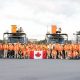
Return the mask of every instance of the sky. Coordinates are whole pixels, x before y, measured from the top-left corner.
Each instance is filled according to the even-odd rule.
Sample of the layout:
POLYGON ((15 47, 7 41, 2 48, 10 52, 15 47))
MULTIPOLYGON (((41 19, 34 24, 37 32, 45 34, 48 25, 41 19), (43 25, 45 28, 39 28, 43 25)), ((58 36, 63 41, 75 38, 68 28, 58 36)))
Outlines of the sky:
POLYGON ((7 31, 11 32, 11 25, 14 24, 18 26, 16 27, 22 27, 24 31, 27 35, 27 36, 30 40, 31 38, 34 39, 39 39, 37 40, 44 39, 45 37, 45 33, 46 35, 47 31, 50 31, 51 30, 51 26, 55 24, 56 26, 57 24, 57 28, 61 27, 62 29, 62 33, 67 33, 69 35, 69 39, 72 39, 73 37, 73 33, 75 33, 75 32, 80 30, 80 0, 0 0, 0 39, 3 39, 3 33, 7 31))

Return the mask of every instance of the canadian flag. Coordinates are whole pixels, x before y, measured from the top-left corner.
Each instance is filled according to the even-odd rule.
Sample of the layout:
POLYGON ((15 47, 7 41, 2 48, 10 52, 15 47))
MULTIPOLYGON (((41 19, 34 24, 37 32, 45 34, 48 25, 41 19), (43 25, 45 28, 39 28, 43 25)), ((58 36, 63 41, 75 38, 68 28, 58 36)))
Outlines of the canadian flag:
POLYGON ((30 51, 30 59, 46 59, 47 58, 47 54, 46 51, 30 51))

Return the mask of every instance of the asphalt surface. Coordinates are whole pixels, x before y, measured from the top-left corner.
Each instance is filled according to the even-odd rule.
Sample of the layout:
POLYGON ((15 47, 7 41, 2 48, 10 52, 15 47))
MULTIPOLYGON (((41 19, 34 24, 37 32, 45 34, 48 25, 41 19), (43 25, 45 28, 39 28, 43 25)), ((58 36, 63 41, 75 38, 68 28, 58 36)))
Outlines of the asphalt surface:
POLYGON ((26 60, 22 59, 0 59, 0 80, 80 80, 80 60, 46 60, 48 59, 44 60, 34 60, 24 59, 26 60))

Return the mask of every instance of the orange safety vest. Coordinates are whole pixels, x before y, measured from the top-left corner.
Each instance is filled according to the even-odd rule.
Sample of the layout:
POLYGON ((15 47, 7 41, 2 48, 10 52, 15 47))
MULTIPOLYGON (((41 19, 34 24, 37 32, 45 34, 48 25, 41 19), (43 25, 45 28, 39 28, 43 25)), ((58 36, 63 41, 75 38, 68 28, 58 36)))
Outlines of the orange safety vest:
POLYGON ((74 45, 73 48, 73 50, 77 50, 77 45, 74 45))
POLYGON ((4 50, 8 50, 8 45, 7 44, 3 44, 3 48, 4 50))
POLYGON ((76 57, 78 54, 78 52, 74 51, 73 52, 73 57, 76 57))
POLYGON ((24 45, 20 45, 20 49, 23 50, 24 50, 24 45))
POLYGON ((26 54, 26 49, 22 49, 23 56, 27 55, 26 54))
POLYGON ((16 43, 16 45, 14 45, 14 51, 19 51, 19 47, 16 43))
POLYGON ((64 48, 64 50, 68 50, 68 46, 66 45, 62 48, 64 48))
POLYGON ((80 51, 80 43, 78 46, 78 50, 80 51))
POLYGON ((78 45, 76 45, 76 50, 80 50, 78 48, 78 45))
POLYGON ((58 47, 58 51, 62 51, 63 50, 63 46, 59 45, 58 47))
POLYGON ((9 45, 9 50, 13 50, 13 45, 9 45))
POLYGON ((0 50, 3 50, 3 46, 4 45, 0 44, 0 50))
POLYGON ((55 46, 55 50, 58 50, 59 49, 59 45, 57 43, 55 46))
POLYGON ((67 46, 69 47, 69 50, 72 50, 72 45, 67 46))
POLYGON ((73 55, 72 56, 72 51, 69 51, 68 53, 68 57, 72 57, 73 55))
POLYGON ((26 49, 26 53, 28 56, 29 50, 29 49, 26 49))
POLYGON ((54 55, 58 55, 57 54, 56 50, 52 50, 52 54, 54 55))

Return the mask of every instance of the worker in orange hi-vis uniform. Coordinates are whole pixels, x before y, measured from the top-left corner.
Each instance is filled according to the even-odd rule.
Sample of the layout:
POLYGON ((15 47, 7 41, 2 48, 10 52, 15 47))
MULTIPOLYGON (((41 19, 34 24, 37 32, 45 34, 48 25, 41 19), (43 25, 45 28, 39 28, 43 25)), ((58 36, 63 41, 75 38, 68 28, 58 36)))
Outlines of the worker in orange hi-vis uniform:
POLYGON ((50 56, 51 52, 49 48, 47 51, 47 59, 50 59, 50 56))
POLYGON ((73 50, 73 57, 74 59, 78 58, 78 52, 75 50, 73 50))
POLYGON ((51 58, 52 56, 51 57, 52 49, 52 44, 48 44, 47 47, 48 51, 47 49, 47 58, 51 58))
POLYGON ((59 44, 57 42, 55 45, 55 49, 58 50, 59 44))
POLYGON ((3 45, 4 44, 0 43, 0 50, 3 50, 3 45))
POLYGON ((57 52, 57 58, 59 58, 59 54, 58 50, 59 44, 57 42, 54 47, 55 47, 55 49, 57 52))
POLYGON ((78 44, 75 44, 74 46, 74 50, 78 51, 78 44))
POLYGON ((75 48, 75 44, 71 44, 72 48, 72 50, 75 50, 76 46, 75 48))
POLYGON ((3 52, 4 52, 3 49, 3 45, 4 44, 0 43, 0 54, 2 58, 4 57, 3 52))
POLYGON ((55 48, 53 48, 52 53, 52 58, 55 59, 56 59, 57 55, 57 50, 56 52, 55 48))
MULTIPOLYGON (((28 58, 30 58, 30 53, 32 50, 31 46, 30 48, 29 46, 27 51, 28 53, 28 58)), ((37 48, 33 49, 36 50, 36 49, 37 48)))
POLYGON ((77 44, 77 49, 79 54, 79 44, 77 44))
POLYGON ((23 44, 17 44, 19 48, 19 52, 18 53, 19 56, 18 56, 21 60, 23 53, 22 53, 24 46, 23 44))
POLYGON ((42 50, 46 52, 47 52, 47 46, 45 44, 42 50))
POLYGON ((4 44, 3 44, 4 56, 4 58, 7 58, 8 48, 8 44, 6 43, 4 44))
POLYGON ((78 59, 80 55, 79 52, 79 44, 76 44, 76 50, 78 53, 78 59))
POLYGON ((76 45, 74 44, 70 44, 69 46, 69 50, 73 51, 72 52, 72 57, 73 59, 75 55, 76 45))
POLYGON ((19 58, 19 52, 20 48, 18 44, 16 44, 18 43, 14 44, 14 48, 15 54, 15 58, 19 58))
POLYGON ((68 48, 69 46, 69 50, 72 50, 73 48, 71 44, 69 44, 68 48))
POLYGON ((14 50, 13 52, 14 48, 14 45, 11 43, 9 43, 8 48, 8 57, 10 58, 14 58, 14 50))
POLYGON ((40 50, 38 44, 36 47, 36 51, 39 51, 40 50))
POLYGON ((13 44, 9 44, 9 47, 8 45, 9 50, 13 50, 14 48, 13 44))
POLYGON ((25 47, 24 48, 22 51, 23 54, 22 55, 23 59, 24 58, 25 60, 27 51, 25 47))
POLYGON ((62 54, 63 49, 63 45, 59 44, 58 47, 58 58, 63 59, 63 52, 62 54))
POLYGON ((0 43, 0 50, 3 50, 3 45, 4 44, 0 43))
POLYGON ((3 44, 1 42, 0 44, 0 50, 5 50, 3 48, 3 44))
POLYGON ((25 55, 26 60, 28 57, 28 55, 27 50, 28 52, 27 44, 24 45, 25 55))
POLYGON ((73 58, 73 52, 72 54, 73 48, 72 44, 68 44, 68 55, 70 55, 70 58, 73 58))
POLYGON ((80 57, 80 44, 78 44, 78 57, 80 57))
POLYGON ((25 58, 29 59, 27 58, 29 58, 28 52, 29 54, 29 50, 28 45, 25 46, 26 52, 25 58))
POLYGON ((45 49, 47 52, 48 47, 47 49, 47 45, 45 45, 45 49))
POLYGON ((71 59, 73 55, 72 52, 72 50, 69 50, 68 53, 68 59, 71 59))
POLYGON ((73 50, 74 46, 73 42, 72 44, 69 44, 69 49, 72 50, 73 50))
POLYGON ((22 45, 21 46, 22 55, 21 53, 22 56, 21 57, 25 59, 26 57, 26 48, 24 44, 22 45))
POLYGON ((49 44, 47 45, 48 49, 52 50, 53 48, 53 44, 49 44))
POLYGON ((63 48, 64 48, 65 54, 65 58, 67 59, 68 58, 68 54, 69 48, 68 44, 65 44, 63 48))

